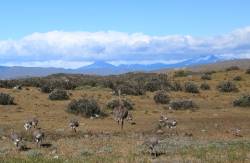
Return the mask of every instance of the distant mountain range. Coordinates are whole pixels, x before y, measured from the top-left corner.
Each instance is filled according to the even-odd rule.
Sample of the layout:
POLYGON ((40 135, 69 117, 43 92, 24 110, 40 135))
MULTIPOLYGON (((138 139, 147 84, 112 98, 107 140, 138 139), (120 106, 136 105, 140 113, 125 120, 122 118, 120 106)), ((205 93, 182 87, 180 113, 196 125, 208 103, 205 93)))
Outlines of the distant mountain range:
POLYGON ((206 64, 213 63, 224 60, 213 55, 208 55, 210 56, 203 56, 186 60, 178 63, 172 64, 167 64, 159 63, 146 65, 140 64, 131 64, 127 65, 123 64, 118 66, 115 66, 104 61, 97 61, 90 65, 82 67, 75 69, 51 68, 31 67, 10 67, 0 66, 0 79, 4 79, 19 78, 31 76, 46 76, 51 74, 60 73, 70 73, 91 74, 102 75, 119 74, 129 72, 138 72, 138 71, 142 72, 157 71, 155 70, 174 68, 181 68, 185 67, 206 64))

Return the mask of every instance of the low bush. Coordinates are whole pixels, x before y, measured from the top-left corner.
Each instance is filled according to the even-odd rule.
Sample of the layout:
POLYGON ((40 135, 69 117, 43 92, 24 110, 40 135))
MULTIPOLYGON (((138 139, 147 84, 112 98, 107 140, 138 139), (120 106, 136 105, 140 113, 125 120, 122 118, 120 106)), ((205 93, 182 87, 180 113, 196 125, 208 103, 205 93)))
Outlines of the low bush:
POLYGON ((233 105, 235 106, 244 107, 250 107, 250 95, 244 95, 242 96, 237 99, 233 101, 233 105))
POLYGON ((184 85, 185 92, 194 93, 199 93, 199 91, 198 86, 194 83, 190 82, 186 82, 184 85))
POLYGON ((211 75, 205 73, 205 75, 204 73, 201 77, 202 80, 211 80, 212 79, 211 75))
POLYGON ((238 66, 231 66, 227 68, 226 67, 226 71, 241 70, 240 69, 238 66))
POLYGON ((171 81, 170 90, 173 91, 182 91, 183 89, 180 82, 174 81, 172 83, 171 81))
POLYGON ((65 100, 69 99, 69 97, 67 91, 59 89, 56 89, 49 94, 49 99, 52 100, 65 100))
POLYGON ((1 93, 0 94, 0 105, 13 105, 14 103, 14 97, 10 96, 9 94, 1 93))
POLYGON ((158 104, 168 104, 170 100, 170 98, 166 91, 157 91, 154 96, 154 101, 158 104))
POLYGON ((200 89, 205 90, 210 90, 210 88, 209 84, 205 83, 203 83, 200 85, 200 89))
POLYGON ((174 72, 174 77, 185 77, 192 74, 191 73, 191 72, 183 70, 179 70, 174 72))
POLYGON ((218 90, 222 92, 233 92, 238 91, 238 89, 234 83, 230 81, 223 81, 222 83, 221 81, 217 87, 218 90))
MULTIPOLYGON (((111 100, 107 102, 106 107, 108 109, 112 110, 120 105, 119 100, 120 99, 111 99, 111 100)), ((133 110, 134 109, 133 105, 135 105, 128 99, 122 99, 121 101, 123 106, 129 110, 133 110)))
POLYGON ((250 69, 249 67, 246 71, 246 74, 250 74, 250 69))
POLYGON ((191 100, 178 100, 174 101, 171 101, 169 105, 170 109, 177 110, 181 110, 190 109, 197 108, 197 105, 191 100))
POLYGON ((148 91, 152 92, 157 91, 161 89, 162 84, 161 80, 157 79, 151 79, 150 81, 146 82, 145 86, 144 87, 146 91, 148 91))
POLYGON ((232 79, 235 81, 241 81, 242 79, 242 77, 240 76, 236 76, 232 79))
POLYGON ((50 93, 54 90, 48 85, 46 84, 42 86, 41 86, 40 90, 42 91, 40 92, 46 93, 50 93))
POLYGON ((72 113, 77 115, 81 115, 85 117, 89 117, 94 116, 101 113, 100 108, 96 101, 97 100, 91 99, 87 99, 83 98, 83 99, 76 100, 72 100, 69 104, 67 108, 67 112, 72 113))

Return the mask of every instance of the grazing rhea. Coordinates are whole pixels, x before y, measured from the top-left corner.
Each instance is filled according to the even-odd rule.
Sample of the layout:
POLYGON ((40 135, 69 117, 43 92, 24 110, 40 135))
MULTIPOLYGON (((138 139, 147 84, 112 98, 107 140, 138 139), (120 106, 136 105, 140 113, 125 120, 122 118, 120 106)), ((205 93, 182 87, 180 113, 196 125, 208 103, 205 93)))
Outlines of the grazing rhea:
POLYGON ((33 136, 35 141, 37 144, 38 145, 42 146, 41 145, 41 141, 42 142, 45 136, 43 132, 42 132, 40 128, 38 129, 33 132, 33 136))
POLYGON ((128 116, 128 109, 125 107, 124 106, 120 98, 120 90, 118 91, 119 95, 119 104, 118 106, 114 108, 113 113, 115 121, 117 121, 117 122, 119 125, 121 121, 121 129, 123 129, 124 122, 124 118, 125 120, 128 116))
POLYGON ((37 118, 33 118, 31 119, 26 121, 24 125, 24 127, 26 130, 30 130, 32 127, 35 128, 37 127, 38 123, 38 119, 37 118))
POLYGON ((150 153, 150 154, 155 156, 156 158, 157 154, 157 150, 156 152, 155 148, 159 143, 159 139, 157 137, 153 137, 151 138, 145 142, 148 147, 149 147, 150 153))
POLYGON ((21 136, 12 130, 10 136, 10 137, 13 142, 15 146, 19 148, 20 145, 19 145, 23 139, 22 136, 21 136))
POLYGON ((70 121, 69 126, 74 132, 76 132, 76 128, 79 127, 79 122, 76 120, 74 119, 70 121))
POLYGON ((164 122, 166 122, 166 126, 169 128, 176 128, 177 124, 177 121, 175 120, 171 120, 169 119, 164 122))

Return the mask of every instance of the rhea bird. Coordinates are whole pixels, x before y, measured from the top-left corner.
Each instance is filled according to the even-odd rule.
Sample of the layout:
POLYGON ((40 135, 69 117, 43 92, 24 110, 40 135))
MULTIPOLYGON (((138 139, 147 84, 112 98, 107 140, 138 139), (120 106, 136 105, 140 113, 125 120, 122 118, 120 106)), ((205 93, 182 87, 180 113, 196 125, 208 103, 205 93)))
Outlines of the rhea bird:
POLYGON ((159 143, 160 142, 158 138, 156 137, 151 137, 150 139, 143 143, 147 145, 150 151, 149 151, 152 156, 153 154, 156 158, 157 154, 156 147, 159 143))
POLYGON ((33 132, 33 137, 37 145, 38 147, 38 145, 41 146, 42 141, 43 141, 45 136, 44 132, 41 132, 43 131, 39 128, 37 129, 33 132))
POLYGON ((24 125, 25 130, 30 130, 32 127, 35 128, 37 127, 38 123, 39 122, 37 118, 33 118, 28 120, 27 120, 24 125))
POLYGON ((70 119, 69 126, 74 132, 76 132, 76 128, 79 127, 79 123, 78 120, 74 119, 72 119, 71 121, 70 119))
POLYGON ((122 124, 121 125, 121 129, 123 129, 124 121, 128 116, 129 112, 128 114, 128 109, 126 108, 121 100, 120 93, 121 95, 121 91, 119 89, 118 93, 119 97, 119 104, 118 106, 114 108, 113 113, 113 115, 116 122, 117 120, 118 125, 122 124))
POLYGON ((23 138, 22 136, 12 130, 10 136, 10 138, 14 144, 17 148, 20 147, 20 143, 22 142, 23 138))

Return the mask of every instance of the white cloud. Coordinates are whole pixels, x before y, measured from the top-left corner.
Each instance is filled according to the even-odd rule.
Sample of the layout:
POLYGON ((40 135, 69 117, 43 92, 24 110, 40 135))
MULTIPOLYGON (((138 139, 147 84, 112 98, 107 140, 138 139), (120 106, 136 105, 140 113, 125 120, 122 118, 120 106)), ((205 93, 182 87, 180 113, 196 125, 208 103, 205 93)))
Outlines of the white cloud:
POLYGON ((142 63, 155 63, 159 61, 165 63, 173 61, 185 59, 202 55, 206 55, 210 54, 230 57, 232 55, 237 58, 250 57, 250 27, 245 27, 247 28, 238 29, 228 34, 218 36, 203 38, 188 36, 175 35, 169 36, 151 36, 140 33, 134 33, 130 34, 126 33, 112 31, 102 32, 73 32, 55 31, 44 33, 34 33, 18 40, 6 40, 0 41, 0 65, 27 65, 47 67, 47 66, 62 67, 66 67, 71 68, 80 67, 81 64, 88 63, 95 60, 106 60, 114 64, 125 63, 138 63, 139 60, 142 63))

